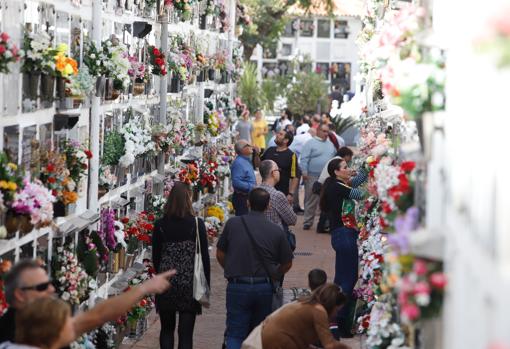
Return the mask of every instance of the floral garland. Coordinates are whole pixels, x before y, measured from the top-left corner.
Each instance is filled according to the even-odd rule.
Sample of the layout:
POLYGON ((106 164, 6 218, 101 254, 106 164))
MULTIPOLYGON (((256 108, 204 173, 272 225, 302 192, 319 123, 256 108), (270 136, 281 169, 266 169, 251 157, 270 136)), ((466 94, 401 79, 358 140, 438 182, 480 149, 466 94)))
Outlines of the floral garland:
POLYGON ((5 31, 0 34, 0 73, 8 74, 10 71, 9 67, 9 63, 13 63, 20 60, 20 51, 18 47, 14 44, 12 42, 9 35, 5 31))
POLYGON ((23 189, 15 194, 11 207, 18 214, 23 214, 30 215, 31 223, 38 228, 44 227, 49 225, 52 223, 53 215, 53 203, 57 200, 48 189, 43 186, 41 182, 37 180, 33 182, 26 180, 24 182, 23 189))
POLYGON ((78 305, 87 298, 89 291, 98 288, 94 280, 90 278, 80 265, 75 255, 69 247, 58 246, 56 250, 56 254, 52 260, 55 279, 57 292, 62 299, 72 305, 78 305))

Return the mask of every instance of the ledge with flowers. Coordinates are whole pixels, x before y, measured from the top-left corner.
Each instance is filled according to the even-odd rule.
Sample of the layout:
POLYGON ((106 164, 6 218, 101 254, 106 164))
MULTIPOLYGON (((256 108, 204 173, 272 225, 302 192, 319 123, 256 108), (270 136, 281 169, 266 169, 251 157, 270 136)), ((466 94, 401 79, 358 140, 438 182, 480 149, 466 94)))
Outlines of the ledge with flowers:
POLYGON ((374 349, 434 347, 431 341, 439 335, 426 332, 430 322, 440 318, 443 299, 447 282, 441 260, 420 252, 412 245, 412 237, 420 231, 425 213, 423 190, 426 174, 426 162, 423 153, 427 143, 423 133, 424 123, 430 114, 444 109, 444 58, 441 50, 421 44, 418 38, 424 36, 426 29, 424 10, 413 5, 397 6, 393 1, 372 0, 368 3, 362 31, 359 37, 361 80, 365 88, 343 107, 343 113, 357 118, 361 135, 355 160, 357 164, 365 166, 370 176, 366 185, 367 197, 355 208, 347 202, 343 208, 343 223, 359 230, 358 246, 359 254, 359 279, 354 291, 357 301, 352 331, 363 335, 365 347, 374 349))

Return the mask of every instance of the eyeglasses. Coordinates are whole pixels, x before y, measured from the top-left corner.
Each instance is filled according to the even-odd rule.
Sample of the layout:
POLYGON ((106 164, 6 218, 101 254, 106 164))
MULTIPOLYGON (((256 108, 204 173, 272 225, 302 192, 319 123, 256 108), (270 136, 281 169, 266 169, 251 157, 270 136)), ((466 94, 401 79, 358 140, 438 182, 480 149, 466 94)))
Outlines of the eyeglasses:
POLYGON ((32 286, 21 287, 21 290, 26 291, 31 290, 35 291, 40 292, 46 291, 52 283, 52 282, 50 279, 49 281, 32 286))
POLYGON ((249 147, 253 147, 249 144, 245 144, 247 145, 244 145, 243 149, 249 147))

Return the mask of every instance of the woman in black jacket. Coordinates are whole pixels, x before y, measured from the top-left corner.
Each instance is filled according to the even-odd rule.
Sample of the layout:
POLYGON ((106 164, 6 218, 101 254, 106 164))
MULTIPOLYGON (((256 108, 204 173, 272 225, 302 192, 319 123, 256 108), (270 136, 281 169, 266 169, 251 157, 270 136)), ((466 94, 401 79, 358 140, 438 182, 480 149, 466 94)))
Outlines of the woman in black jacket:
POLYGON ((210 285, 210 263, 205 225, 203 220, 195 217, 191 200, 191 191, 187 185, 177 181, 171 191, 164 209, 164 216, 155 223, 152 246, 153 262, 157 273, 176 268, 177 273, 171 281, 171 288, 166 292, 156 297, 156 308, 159 314, 161 322, 160 343, 161 349, 174 349, 174 334, 176 323, 176 314, 179 313, 178 337, 178 349, 191 349, 193 345, 193 332, 196 315, 202 313, 201 305, 193 297, 194 260, 196 248, 196 234, 198 233, 204 270, 208 282, 210 285))
POLYGON ((351 179, 345 176, 347 165, 346 161, 340 158, 335 158, 328 163, 328 172, 329 176, 325 181, 322 187, 320 198, 320 205, 321 211, 327 213, 330 224, 331 238, 332 246, 336 253, 335 272, 334 283, 342 287, 342 292, 348 297, 348 304, 338 313, 339 329, 342 337, 353 337, 349 334, 351 322, 347 320, 348 313, 353 303, 352 292, 357 281, 358 277, 358 248, 357 243, 358 231, 352 228, 344 226, 342 218, 342 209, 345 200, 349 199, 356 200, 362 200, 365 196, 364 191, 353 187, 359 186, 369 177, 363 167, 356 177, 351 180, 352 187, 346 184, 351 179))

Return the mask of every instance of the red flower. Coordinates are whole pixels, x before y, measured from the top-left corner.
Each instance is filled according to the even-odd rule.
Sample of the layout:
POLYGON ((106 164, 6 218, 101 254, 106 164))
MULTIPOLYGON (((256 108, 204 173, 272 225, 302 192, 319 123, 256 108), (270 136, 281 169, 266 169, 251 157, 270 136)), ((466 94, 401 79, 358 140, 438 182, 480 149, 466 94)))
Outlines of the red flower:
POLYGON ((146 224, 145 227, 146 230, 151 231, 155 228, 154 227, 152 224, 146 224))
POLYGON ((54 172, 55 170, 55 166, 53 164, 49 163, 46 168, 48 172, 54 172))
POLYGON ((430 282, 433 287, 439 289, 443 289, 446 287, 447 283, 447 279, 444 273, 438 272, 434 273, 430 276, 430 282))
POLYGON ((382 202, 382 203, 381 207, 382 205, 383 212, 388 214, 392 212, 392 210, 390 206, 387 202, 382 202))
POLYGON ((52 190, 52 195, 56 197, 58 194, 59 193, 55 190, 52 190))
POLYGON ((410 172, 414 169, 416 165, 415 162, 411 161, 406 161, 402 163, 400 167, 401 167, 402 170, 406 172, 410 172))
POLYGON ((148 216, 148 220, 150 221, 154 221, 155 220, 155 216, 153 214, 149 214, 148 216))
POLYGON ((4 54, 6 50, 5 46, 1 45, 0 46, 0 54, 4 54))
POLYGON ((127 217, 123 217, 121 220, 121 221, 123 224, 127 224, 129 222, 129 218, 127 217))
POLYGON ((156 58, 155 60, 155 64, 160 66, 164 64, 164 61, 160 58, 156 58))
POLYGON ((161 53, 160 52, 155 46, 153 49, 153 52, 154 56, 160 56, 161 53))
POLYGON ((54 177, 49 177, 48 180, 48 182, 53 184, 54 182, 55 184, 56 180, 54 177))
POLYGON ((88 167, 88 165, 86 164, 81 164, 81 166, 83 169, 87 169, 88 167))
POLYGON ((89 150, 85 150, 84 152, 88 159, 91 159, 93 156, 92 152, 89 150))

